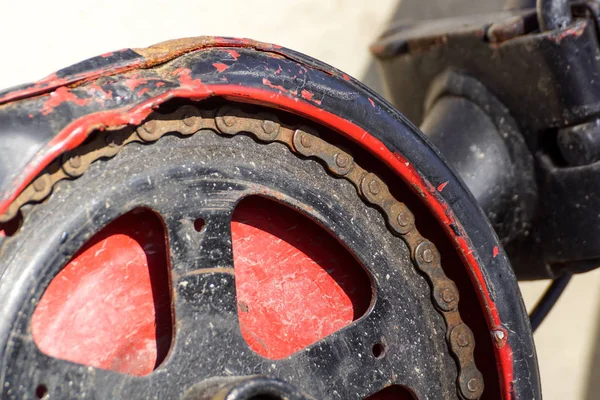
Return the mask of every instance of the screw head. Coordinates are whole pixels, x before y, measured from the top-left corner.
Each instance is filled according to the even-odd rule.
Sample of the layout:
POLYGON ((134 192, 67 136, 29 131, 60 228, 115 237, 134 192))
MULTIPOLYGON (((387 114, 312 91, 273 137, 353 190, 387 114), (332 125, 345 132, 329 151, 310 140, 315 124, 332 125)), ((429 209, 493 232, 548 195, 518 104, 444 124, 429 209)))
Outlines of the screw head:
POLYGON ((442 291, 442 297, 443 301, 449 304, 450 303, 454 302, 456 299, 456 294, 454 290, 450 288, 447 288, 442 291))
POLYGON ((381 189, 380 186, 379 182, 377 180, 373 179, 369 184, 368 187, 371 193, 375 195, 379 193, 381 189))
POLYGON ((302 146, 306 148, 310 148, 312 144, 311 141, 310 137, 305 133, 301 133, 300 138, 300 142, 302 146))
POLYGON ((503 345, 506 335, 502 330, 497 330, 493 332, 493 337, 495 341, 497 346, 501 347, 503 345))
POLYGON ((274 133, 277 127, 276 123, 274 121, 268 120, 264 120, 262 124, 262 127, 265 133, 270 134, 274 133))
POLYGON ((423 260, 428 263, 432 262, 434 259, 434 252, 430 249, 428 248, 423 251, 423 260))
POLYGON ((236 124, 236 117, 231 115, 227 115, 223 117, 223 121, 226 126, 230 127, 236 124))
POLYGON ((470 341, 469 335, 464 331, 462 331, 458 334, 457 339, 457 344, 461 347, 466 347, 469 345, 470 341))
POLYGON ((476 378, 472 378, 468 381, 467 386, 468 390, 471 392, 475 392, 479 390, 479 380, 476 378))
POLYGON ((405 227, 409 225, 411 221, 410 217, 409 216, 406 212, 400 212, 397 216, 397 221, 400 226, 405 227))
POLYGON ((341 168, 345 168, 349 166, 351 162, 350 157, 346 154, 342 153, 338 153, 336 156, 336 164, 341 168))

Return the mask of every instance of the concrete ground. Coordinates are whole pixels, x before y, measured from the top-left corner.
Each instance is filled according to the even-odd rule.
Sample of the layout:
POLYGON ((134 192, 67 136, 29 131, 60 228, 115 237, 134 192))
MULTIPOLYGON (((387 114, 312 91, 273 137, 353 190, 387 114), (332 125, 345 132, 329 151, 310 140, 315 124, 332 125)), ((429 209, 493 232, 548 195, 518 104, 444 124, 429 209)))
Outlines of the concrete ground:
MULTIPOLYGON (((335 66, 373 86, 377 90, 380 86, 367 47, 393 15, 428 17, 461 13, 465 9, 472 13, 489 11, 501 7, 502 0, 446 0, 432 5, 426 0, 382 0, 368 2, 363 0, 295 0, 277 1, 221 0, 212 2, 195 0, 145 0, 109 1, 93 0, 81 1, 71 0, 20 2, 4 0, 1 4, 0 28, 2 63, 0 67, 0 89, 38 79, 58 69, 92 56, 126 47, 143 47, 172 38, 203 35, 240 36, 275 43, 301 51, 335 66)), ((557 307, 535 335, 545 399, 600 399, 600 351, 598 347, 600 302, 597 289, 600 285, 600 271, 574 278, 557 307)), ((547 283, 521 283, 524 299, 530 309, 547 283)))

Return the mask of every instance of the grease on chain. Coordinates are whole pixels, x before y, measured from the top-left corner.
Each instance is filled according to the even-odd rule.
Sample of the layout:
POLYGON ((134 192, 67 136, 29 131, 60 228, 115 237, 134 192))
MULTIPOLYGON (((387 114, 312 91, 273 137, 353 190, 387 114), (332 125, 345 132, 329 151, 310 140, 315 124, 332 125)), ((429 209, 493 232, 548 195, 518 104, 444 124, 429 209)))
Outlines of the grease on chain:
POLYGON ((435 245, 420 234, 415 226, 414 216, 405 204, 395 199, 390 192, 388 187, 379 177, 357 165, 350 154, 323 140, 309 126, 295 129, 282 125, 273 114, 262 112, 251 114, 231 106, 225 106, 216 111, 202 111, 192 105, 186 105, 169 114, 154 113, 146 122, 135 130, 128 128, 107 132, 82 145, 53 163, 20 194, 0 218, 0 222, 6 222, 15 216, 24 204, 43 201, 50 194, 54 185, 60 180, 77 177, 83 174, 91 163, 99 159, 113 157, 127 144, 133 142, 152 143, 169 132, 190 135, 202 129, 209 129, 221 134, 230 136, 247 132, 262 142, 279 142, 285 144, 294 153, 320 160, 333 175, 347 180, 355 186, 364 201, 379 208, 385 217, 390 230, 396 235, 402 238, 409 248, 413 263, 427 278, 431 287, 433 303, 444 319, 447 328, 446 339, 451 352, 456 360, 459 372, 457 382, 460 397, 470 400, 480 399, 484 389, 483 376, 475 365, 474 356, 475 339, 472 331, 462 320, 458 310, 459 294, 456 285, 445 274, 441 266, 441 257, 435 245))

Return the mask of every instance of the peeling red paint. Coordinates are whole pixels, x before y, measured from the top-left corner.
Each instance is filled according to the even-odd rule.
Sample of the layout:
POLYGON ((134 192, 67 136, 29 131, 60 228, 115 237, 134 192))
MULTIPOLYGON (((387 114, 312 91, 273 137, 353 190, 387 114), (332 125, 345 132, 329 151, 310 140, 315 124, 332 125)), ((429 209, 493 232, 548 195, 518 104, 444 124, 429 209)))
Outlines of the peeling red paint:
POLYGON ((572 37, 580 37, 585 31, 588 21, 583 20, 578 22, 572 26, 566 29, 552 32, 548 37, 551 40, 557 44, 560 44, 565 38, 572 37))
POLYGON ((272 84, 269 79, 265 78, 263 78, 262 81, 263 84, 269 87, 285 92, 287 92, 287 91, 283 86, 277 85, 272 84))
POLYGON ((498 246, 495 246, 493 249, 493 256, 494 258, 498 256, 499 252, 499 250, 498 246))
POLYGON ((224 49, 225 52, 229 53, 234 60, 237 60, 240 55, 236 50, 230 49, 224 49))
POLYGON ((321 104, 321 100, 313 99, 314 95, 315 94, 311 92, 303 89, 301 92, 301 96, 305 99, 313 102, 319 105, 321 104))
POLYGON ((442 183, 437 187, 437 189, 439 192, 443 191, 443 190, 446 186, 448 183, 448 181, 446 181, 442 183))
POLYGON ((369 102, 371 103, 372 107, 375 107, 375 105, 374 101, 370 98, 368 98, 369 102))
MULTIPOLYGON (((63 85, 70 85, 81 84, 103 76, 109 76, 130 71, 140 67, 147 68, 170 60, 193 51, 204 49, 221 48, 236 60, 241 55, 235 50, 226 47, 247 48, 262 51, 274 57, 286 58, 300 62, 291 54, 286 51, 283 47, 247 39, 220 37, 198 37, 195 43, 182 49, 175 47, 158 56, 144 56, 146 49, 133 49, 140 55, 140 59, 135 59, 125 65, 111 65, 93 70, 86 71, 63 78, 58 78, 55 73, 25 88, 9 92, 0 97, 0 104, 36 95, 47 93, 63 85)), ((337 76, 332 70, 313 66, 312 68, 332 76, 337 76)), ((168 47, 164 42, 161 46, 168 47)))
POLYGON ((56 107, 62 104, 67 102, 71 102, 79 106, 83 106, 89 103, 93 98, 85 98, 87 99, 78 98, 72 91, 65 87, 61 87, 49 94, 48 98, 44 104, 41 111, 42 115, 47 115, 51 113, 56 107))
POLYGON ((277 75, 281 74, 282 70, 281 66, 278 66, 278 68, 274 73, 277 75))
POLYGON ((344 80, 349 81, 350 81, 350 77, 346 74, 344 74, 342 75, 344 80))
POLYGON ((158 88, 159 87, 161 87, 165 85, 165 83, 163 82, 157 82, 155 86, 158 88))
POLYGON ((143 85, 147 83, 147 79, 140 78, 138 73, 129 78, 124 81, 124 83, 131 91, 135 90, 138 86, 143 85))
POLYGON ((18 99, 47 90, 47 89, 66 84, 67 80, 63 78, 57 78, 56 72, 39 81, 35 83, 30 87, 17 91, 8 93, 4 96, 0 98, 0 104, 10 101, 18 99))
POLYGON ((114 55, 114 52, 108 52, 100 55, 102 56, 100 57, 106 58, 114 55))
POLYGON ((142 89, 137 93, 137 96, 141 96, 140 97, 149 92, 149 89, 150 88, 146 87, 142 89))
POLYGON ((179 68, 174 70, 172 74, 173 76, 177 76, 180 83, 185 87, 193 87, 198 85, 202 85, 202 81, 199 79, 192 79, 191 74, 191 70, 187 68, 179 68))
POLYGON ((305 99, 310 101, 312 100, 314 95, 313 93, 306 90, 302 90, 301 92, 301 96, 305 99))
POLYGON ((212 65, 216 68, 219 73, 220 73, 228 69, 229 67, 228 65, 221 63, 213 63, 212 65))
POLYGON ((106 91, 99 85, 95 83, 88 85, 88 87, 89 91, 93 92, 93 97, 94 101, 95 101, 102 104, 107 100, 112 99, 112 90, 106 91))
POLYGON ((30 118, 33 118, 34 116, 34 115, 30 113, 29 115, 28 113, 28 117, 30 118))

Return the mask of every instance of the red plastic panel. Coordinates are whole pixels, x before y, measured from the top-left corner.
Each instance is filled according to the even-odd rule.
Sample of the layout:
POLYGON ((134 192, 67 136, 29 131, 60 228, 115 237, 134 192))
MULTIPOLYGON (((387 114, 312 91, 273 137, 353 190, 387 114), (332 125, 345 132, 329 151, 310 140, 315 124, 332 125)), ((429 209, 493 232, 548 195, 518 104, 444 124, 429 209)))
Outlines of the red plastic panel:
POLYGON ((344 327, 364 314, 372 298, 370 280, 366 273, 349 252, 321 227, 303 215, 273 201, 258 197, 252 197, 243 201, 235 211, 232 226, 233 245, 238 313, 242 334, 252 349, 262 356, 273 359, 283 358, 344 327))
POLYGON ((168 353, 172 336, 172 315, 164 229, 161 220, 152 212, 145 210, 137 210, 120 217, 93 237, 52 281, 40 300, 32 319, 31 327, 34 340, 41 351, 51 356, 86 365, 134 375, 144 375, 152 372, 168 353))

